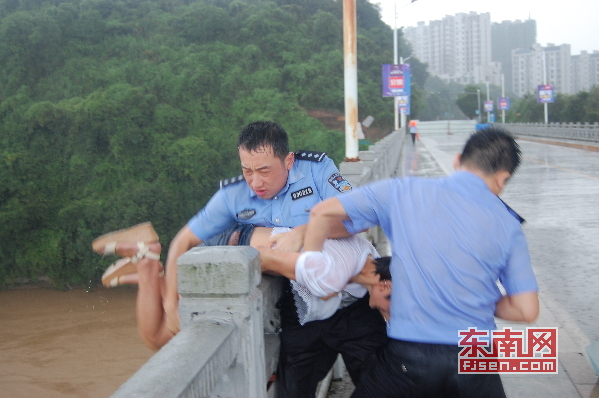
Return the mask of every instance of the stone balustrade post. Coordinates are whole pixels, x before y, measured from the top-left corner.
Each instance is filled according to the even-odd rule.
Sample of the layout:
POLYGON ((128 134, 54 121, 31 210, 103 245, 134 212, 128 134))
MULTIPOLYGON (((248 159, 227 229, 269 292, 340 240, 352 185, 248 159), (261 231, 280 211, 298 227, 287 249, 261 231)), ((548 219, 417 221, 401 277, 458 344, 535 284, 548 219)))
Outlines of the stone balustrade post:
POLYGON ((160 398, 164 397, 197 398, 219 397, 226 398, 244 397, 257 398, 267 397, 267 382, 277 363, 279 343, 276 333, 280 326, 278 312, 274 305, 282 290, 282 278, 261 275, 258 251, 248 246, 236 247, 197 247, 182 255, 178 261, 179 312, 181 319, 181 331, 163 347, 124 384, 114 393, 113 398, 160 398), (264 304, 263 297, 268 297, 268 303, 264 304))
POLYGON ((180 295, 179 308, 182 331, 196 321, 208 320, 234 326, 238 332, 237 355, 233 365, 212 392, 212 396, 229 397, 265 397, 267 383, 263 318, 263 295, 258 286, 261 281, 261 275, 258 251, 248 246, 240 247, 198 247, 187 252, 178 259, 178 279, 180 295))

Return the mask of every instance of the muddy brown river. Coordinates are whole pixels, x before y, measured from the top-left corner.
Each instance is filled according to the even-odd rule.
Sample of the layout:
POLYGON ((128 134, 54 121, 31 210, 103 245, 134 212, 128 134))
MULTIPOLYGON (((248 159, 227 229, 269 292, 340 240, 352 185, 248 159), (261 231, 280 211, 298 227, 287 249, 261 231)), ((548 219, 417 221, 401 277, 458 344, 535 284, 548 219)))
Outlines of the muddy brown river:
POLYGON ((29 397, 108 397, 154 354, 141 341, 137 334, 135 316, 135 302, 136 288, 120 287, 116 289, 98 288, 91 292, 79 288, 65 292, 37 288, 5 291, 0 292, 0 397, 22 398, 29 397))

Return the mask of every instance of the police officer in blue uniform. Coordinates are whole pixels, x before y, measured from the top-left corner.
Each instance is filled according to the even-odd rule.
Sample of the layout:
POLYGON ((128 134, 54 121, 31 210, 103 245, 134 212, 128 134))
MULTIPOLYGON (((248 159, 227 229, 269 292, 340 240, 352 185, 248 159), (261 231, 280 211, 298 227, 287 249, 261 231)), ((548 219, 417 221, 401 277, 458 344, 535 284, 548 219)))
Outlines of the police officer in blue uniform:
MULTIPOLYGON (((221 181, 221 187, 201 211, 188 222, 188 226, 197 237, 205 241, 222 231, 232 227, 235 223, 248 224, 267 227, 297 227, 307 223, 312 206, 326 198, 351 190, 351 185, 339 172, 333 161, 322 152, 300 151, 285 156, 285 163, 289 158, 291 166, 283 188, 271 197, 261 196, 248 185, 243 175, 227 180, 221 181)), ((258 174, 258 172, 244 168, 244 174, 258 174)), ((252 175, 253 182, 260 177, 252 175)))
MULTIPOLYGON (((311 207, 324 199, 352 190, 351 185, 339 172, 331 159, 321 152, 299 151, 294 154, 289 152, 287 135, 280 125, 270 122, 255 122, 245 127, 239 137, 239 152, 243 175, 221 182, 221 188, 201 210, 179 232, 171 243, 166 264, 166 292, 164 304, 169 330, 178 332, 176 259, 184 252, 200 244, 219 245, 235 243, 248 244, 253 226, 276 227, 294 227, 290 232, 271 237, 278 250, 300 251, 311 207)), ((291 289, 288 285, 279 303, 282 321, 280 360, 277 372, 277 397, 314 396, 317 384, 326 374, 334 362, 338 353, 342 353, 351 377, 357 382, 361 374, 363 364, 386 340, 385 322, 378 312, 369 308, 368 297, 346 301, 343 308, 327 320, 311 322, 301 327, 299 323, 291 289)), ((340 223, 332 237, 342 237, 350 235, 340 223)))

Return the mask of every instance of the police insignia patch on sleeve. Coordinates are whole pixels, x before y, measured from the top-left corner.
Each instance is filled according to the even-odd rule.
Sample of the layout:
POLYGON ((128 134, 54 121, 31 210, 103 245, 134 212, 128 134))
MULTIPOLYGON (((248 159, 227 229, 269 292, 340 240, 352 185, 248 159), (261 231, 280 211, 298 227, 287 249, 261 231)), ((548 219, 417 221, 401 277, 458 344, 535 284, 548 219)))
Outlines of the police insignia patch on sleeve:
POLYGON ((326 156, 326 152, 308 151, 304 150, 300 150, 294 153, 295 157, 295 159, 303 160, 307 160, 315 162, 321 162, 324 158, 326 156))
POLYGON ((219 184, 219 188, 221 188, 221 189, 228 185, 234 184, 244 180, 243 175, 239 175, 239 176, 223 180, 220 180, 219 184))
POLYGON ((352 190, 352 186, 351 185, 339 172, 334 172, 327 180, 331 186, 332 186, 338 191, 342 193, 348 192, 352 190))

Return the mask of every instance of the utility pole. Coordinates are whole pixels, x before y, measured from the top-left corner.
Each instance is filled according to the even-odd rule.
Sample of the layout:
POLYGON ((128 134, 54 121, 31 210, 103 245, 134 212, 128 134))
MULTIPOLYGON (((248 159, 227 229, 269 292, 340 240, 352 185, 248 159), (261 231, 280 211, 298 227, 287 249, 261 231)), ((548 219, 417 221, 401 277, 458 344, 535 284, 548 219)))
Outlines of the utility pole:
MULTIPOLYGON (((398 51, 397 46, 398 42, 397 35, 397 5, 395 2, 394 7, 394 34, 393 38, 394 58, 394 64, 397 65, 398 63, 398 51)), ((394 132, 399 130, 399 99, 396 95, 394 98, 394 132)))
MULTIPOLYGON (((546 61, 546 55, 544 50, 542 50, 542 56, 543 76, 543 85, 547 85, 546 61)), ((547 102, 544 102, 544 120, 545 124, 548 124, 548 106, 547 102)))
MULTIPOLYGON (((543 80, 543 85, 547 85, 546 59, 546 54, 542 47, 538 46, 540 49, 542 58, 543 80)), ((547 102, 544 102, 544 120, 545 124, 548 124, 548 106, 547 102)), ((535 46, 531 46, 533 47, 529 47, 536 53, 538 53, 539 49, 535 46)), ((535 55, 535 67, 536 65, 536 57, 535 55)))
MULTIPOLYGON (((487 80, 486 84, 487 98, 486 102, 487 104, 490 99, 489 88, 489 83, 487 80)), ((490 123, 490 113, 491 112, 487 111, 487 123, 490 123)))
MULTIPOLYGON (((405 129, 406 121, 406 114, 402 112, 401 115, 401 124, 398 119, 399 113, 399 97, 395 96, 394 99, 394 112, 395 116, 394 121, 394 127, 395 131, 398 131, 400 127, 405 129)), ((398 43, 397 34, 397 3, 394 3, 394 39, 393 43, 394 49, 394 64, 397 65, 398 63, 398 52, 397 47, 398 43)), ((412 0, 409 2, 401 7, 404 7, 418 0, 412 0)), ((403 65, 404 61, 403 57, 399 59, 399 64, 403 65)), ((406 61, 411 57, 411 55, 404 60, 406 61)))
POLYGON ((480 104, 480 89, 477 89, 477 95, 478 113, 478 120, 480 124, 482 121, 482 116, 480 104))
MULTIPOLYGON (((502 94, 501 93, 502 98, 505 98, 504 83, 504 75, 502 72, 501 76, 502 94)), ((505 124, 505 109, 502 109, 502 123, 505 124)))
POLYGON ((358 161, 358 90, 357 67, 357 32, 356 9, 356 0, 343 0, 343 38, 344 60, 344 86, 345 108, 345 150, 346 161, 358 161))

